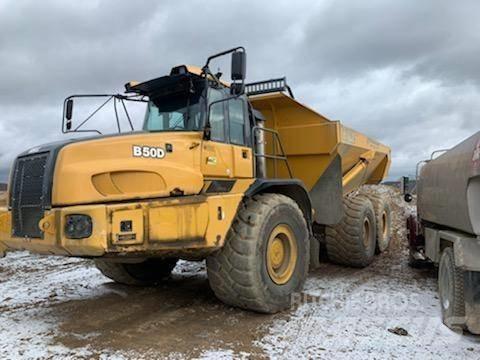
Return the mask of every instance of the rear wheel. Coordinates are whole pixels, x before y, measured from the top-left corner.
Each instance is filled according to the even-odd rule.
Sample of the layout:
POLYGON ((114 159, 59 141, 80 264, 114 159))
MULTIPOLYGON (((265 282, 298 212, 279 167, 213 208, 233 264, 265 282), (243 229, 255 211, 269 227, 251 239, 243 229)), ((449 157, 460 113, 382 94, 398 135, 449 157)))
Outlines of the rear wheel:
POLYGON ((389 246, 391 238, 391 209, 389 204, 383 196, 379 194, 373 194, 368 197, 372 203, 374 209, 376 221, 376 252, 380 253, 386 250, 389 246))
POLYGON ((209 282, 217 297, 225 303, 242 308, 265 313, 274 313, 290 307, 292 294, 302 290, 307 275, 309 260, 309 234, 306 222, 302 212, 298 206, 291 198, 277 194, 260 194, 244 201, 241 206, 229 232, 224 246, 221 250, 207 258, 207 269, 209 282))
POLYGON ((439 295, 441 304, 443 324, 454 330, 462 330, 465 325, 465 311, 464 288, 464 272, 456 267, 455 266, 453 249, 448 247, 443 250, 439 265, 438 276, 439 295))
POLYGON ((370 200, 365 195, 359 195, 344 198, 344 208, 345 212, 343 217, 339 224, 326 227, 326 245, 328 258, 332 261, 339 264, 356 267, 364 267, 370 264, 373 260, 375 252, 376 236, 376 221, 373 206, 370 200))
POLYGON ((167 259, 146 259, 145 261, 138 263, 124 263, 98 259, 95 260, 95 264, 102 274, 118 283, 128 285, 145 286, 154 285, 169 277, 177 262, 177 259, 171 258, 167 259))

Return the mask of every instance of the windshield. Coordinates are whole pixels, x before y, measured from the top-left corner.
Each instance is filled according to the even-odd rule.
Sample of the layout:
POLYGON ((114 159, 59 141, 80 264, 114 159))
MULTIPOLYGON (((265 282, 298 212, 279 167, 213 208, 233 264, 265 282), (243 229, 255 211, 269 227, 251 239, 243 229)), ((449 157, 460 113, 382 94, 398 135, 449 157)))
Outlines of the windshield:
POLYGON ((148 131, 197 131, 202 129, 203 114, 204 110, 200 100, 202 92, 197 90, 193 93, 168 94, 168 95, 157 97, 149 102, 146 113, 144 129, 148 131))

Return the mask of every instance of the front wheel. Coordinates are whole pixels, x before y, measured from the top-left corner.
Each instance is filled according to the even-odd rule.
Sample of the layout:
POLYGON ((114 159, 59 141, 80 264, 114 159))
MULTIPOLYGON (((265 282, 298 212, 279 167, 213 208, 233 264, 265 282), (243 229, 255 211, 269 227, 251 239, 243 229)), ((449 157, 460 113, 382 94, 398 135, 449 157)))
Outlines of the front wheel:
POLYGON ((95 264, 98 270, 105 276, 115 281, 115 282, 127 285, 144 286, 154 285, 169 277, 177 262, 177 259, 173 258, 163 259, 157 259, 151 258, 138 263, 129 263, 115 262, 110 260, 96 259, 95 264))
POLYGON ((307 276, 309 261, 309 233, 305 219, 302 212, 296 203, 291 198, 277 194, 261 194, 243 201, 229 232, 224 246, 221 250, 207 258, 207 268, 209 283, 217 297, 225 303, 245 309, 266 313, 274 313, 290 307, 293 294, 301 291, 307 276))

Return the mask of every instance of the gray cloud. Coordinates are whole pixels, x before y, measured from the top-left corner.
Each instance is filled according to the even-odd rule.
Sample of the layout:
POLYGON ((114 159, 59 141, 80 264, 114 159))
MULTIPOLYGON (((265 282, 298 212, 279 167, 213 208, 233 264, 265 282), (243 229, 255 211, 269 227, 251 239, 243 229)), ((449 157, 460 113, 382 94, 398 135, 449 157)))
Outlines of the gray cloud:
POLYGON ((392 146, 393 154, 392 177, 414 172, 415 163, 437 147, 450 146, 478 130, 480 80, 476 65, 480 52, 477 15, 480 9, 480 2, 472 0, 453 3, 447 0, 363 1, 256 1, 138 1, 134 2, 102 1, 66 2, 58 0, 38 2, 11 0, 0 3, 0 135, 0 177, 4 180, 14 156, 28 147, 60 138, 60 121, 63 98, 72 93, 121 91, 124 83, 131 79, 143 80, 165 74, 174 64, 185 63, 201 65, 209 54, 232 46, 243 45, 247 48, 249 80, 255 80, 286 75, 299 100, 325 114, 392 146))

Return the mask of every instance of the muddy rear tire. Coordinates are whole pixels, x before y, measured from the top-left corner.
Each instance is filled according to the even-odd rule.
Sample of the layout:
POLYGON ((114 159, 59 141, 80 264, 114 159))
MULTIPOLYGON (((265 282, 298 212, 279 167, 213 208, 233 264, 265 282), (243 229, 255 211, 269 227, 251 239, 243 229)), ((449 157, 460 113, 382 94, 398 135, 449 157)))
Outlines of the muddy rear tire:
POLYGON ((448 247, 443 250, 439 264, 438 275, 439 296, 441 305, 443 323, 450 328, 454 330, 463 330, 465 326, 465 310, 464 287, 464 272, 455 266, 454 254, 452 248, 448 247))
POLYGON ((209 283, 217 297, 223 302, 233 306, 264 313, 274 313, 289 308, 292 303, 292 294, 301 291, 307 276, 309 261, 309 233, 305 219, 302 212, 298 206, 291 198, 277 194, 261 194, 243 201, 226 239, 225 244, 221 250, 207 258, 207 268, 209 283))
POLYGON ((148 259, 139 263, 123 263, 99 259, 94 260, 97 268, 102 274, 118 283, 137 286, 149 286, 157 284, 169 277, 177 262, 177 259, 171 258, 167 259, 148 259))
POLYGON ((364 195, 360 194, 355 196, 345 197, 344 202, 344 215, 339 224, 326 227, 326 245, 328 258, 333 262, 338 264, 361 268, 370 264, 373 260, 375 254, 376 242, 376 222, 374 209, 370 200, 364 195))

